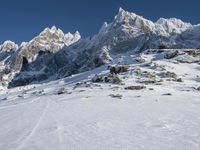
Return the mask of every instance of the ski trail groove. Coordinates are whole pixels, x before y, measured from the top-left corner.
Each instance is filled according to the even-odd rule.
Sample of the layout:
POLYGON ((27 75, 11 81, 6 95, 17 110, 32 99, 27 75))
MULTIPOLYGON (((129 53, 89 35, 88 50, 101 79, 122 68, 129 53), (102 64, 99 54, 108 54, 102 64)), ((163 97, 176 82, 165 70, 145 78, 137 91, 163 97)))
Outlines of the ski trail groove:
MULTIPOLYGON (((57 134, 58 140, 59 150, 65 150, 63 138, 63 124, 60 118, 55 118, 57 123, 57 134)), ((60 116, 60 112, 57 111, 58 107, 60 111, 61 110, 60 106, 61 107, 59 103, 51 97, 50 98, 51 102, 55 104, 52 105, 54 106, 53 115, 58 116, 56 115, 60 116)))
POLYGON ((33 128, 26 136, 25 138, 24 136, 24 138, 17 148, 15 149, 18 150, 19 150, 23 148, 24 145, 25 147, 25 145, 35 133, 38 128, 40 125, 42 121, 43 120, 46 113, 49 107, 49 102, 48 100, 47 104, 44 109, 41 116, 40 115, 39 119, 36 124, 33 128))

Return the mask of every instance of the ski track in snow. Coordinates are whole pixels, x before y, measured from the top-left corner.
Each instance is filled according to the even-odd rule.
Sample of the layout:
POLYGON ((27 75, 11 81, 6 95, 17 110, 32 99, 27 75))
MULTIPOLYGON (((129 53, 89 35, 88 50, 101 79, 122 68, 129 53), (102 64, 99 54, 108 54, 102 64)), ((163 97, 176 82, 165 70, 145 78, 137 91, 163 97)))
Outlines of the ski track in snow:
MULTIPOLYGON (((119 85, 107 84, 103 83, 96 87, 79 87, 74 89, 73 83, 82 81, 86 81, 88 76, 91 76, 97 73, 104 73, 106 66, 61 80, 55 81, 39 86, 35 89, 30 90, 26 96, 27 98, 20 100, 17 95, 21 95, 23 90, 14 89, 10 94, 7 101, 0 102, 0 150, 72 150, 76 149, 87 150, 99 150, 104 149, 113 150, 133 150, 167 150, 171 149, 184 150, 200 150, 200 113, 199 108, 200 104, 199 97, 199 92, 191 88, 199 84, 192 80, 198 73, 197 65, 179 64, 173 64, 169 62, 159 61, 156 62, 160 64, 165 65, 167 69, 181 75, 188 73, 189 75, 185 78, 183 83, 173 82, 165 82, 161 85, 145 85, 148 87, 145 90, 135 91, 124 90, 124 85, 119 85), (56 93, 61 87, 66 87, 71 94, 56 95, 56 93), (122 99, 111 98, 109 94, 122 94, 122 99), (39 95, 29 94, 38 92, 44 89, 44 95, 37 97, 39 95), (172 93, 172 96, 162 96, 166 93, 172 93), (120 89, 114 89, 117 85, 120 89), (153 91, 147 89, 153 87, 153 91), (180 91, 189 89, 191 91, 180 91)), ((125 79, 125 86, 139 84, 135 82, 136 76, 125 79)), ((137 65, 131 67, 140 67, 145 70, 152 71, 151 67, 144 67, 147 65, 137 65)), ((124 74, 125 76, 130 74, 124 74)))
POLYGON ((168 19, 161 18, 156 23, 135 14, 127 12, 120 8, 119 12, 114 21, 109 24, 105 23, 98 33, 93 37, 80 40, 81 36, 78 32, 65 34, 54 26, 46 29, 30 41, 19 46, 13 42, 9 41, 4 42, 0 47, 1 62, 0 67, 1 72, 0 103, 0 150, 200 150, 200 57, 199 50, 195 51, 191 49, 155 49, 143 50, 146 48, 174 48, 200 48, 199 36, 200 25, 193 25, 174 18, 168 19), (108 65, 113 65, 115 70, 122 70, 117 67, 122 64, 129 65, 127 72, 119 74, 122 84, 105 83, 107 77, 112 83, 115 78, 109 75, 108 65), (53 75, 39 84, 10 89, 4 89, 4 85, 12 79, 14 85, 22 82, 37 81, 41 80, 46 73, 53 75), (96 74, 100 75, 105 75, 103 83, 91 83, 91 79, 96 74), (83 70, 91 70, 58 80, 50 81, 60 76, 61 77, 76 72, 85 71, 83 70), (91 69, 105 61, 109 63, 92 70, 91 69), (57 94, 61 88, 66 88, 67 93, 57 94), (141 90, 134 90, 135 85, 146 87, 141 90), (30 65, 25 63, 25 58, 30 65), (66 47, 74 43, 71 47, 66 47), (74 85, 79 82, 84 83, 74 85))
POLYGON ((58 143, 59 150, 65 150, 63 138, 63 124, 61 119, 55 116, 58 116, 62 114, 63 113, 65 112, 60 113, 62 112, 60 111, 61 112, 56 111, 59 110, 62 110, 59 108, 61 108, 60 104, 53 99, 51 98, 50 97, 51 101, 51 102, 55 103, 52 105, 56 106, 56 105, 58 106, 57 110, 56 110, 56 107, 54 107, 54 111, 52 111, 52 114, 55 115, 54 119, 56 120, 56 124, 57 128, 56 126, 57 130, 56 128, 57 133, 58 143))
POLYGON ((25 144, 29 141, 32 136, 34 136, 35 133, 39 127, 47 112, 49 107, 50 102, 49 101, 48 99, 47 102, 47 103, 43 110, 43 111, 37 122, 31 131, 26 135, 22 138, 21 142, 18 143, 20 143, 18 147, 15 149, 18 150, 22 149, 25 144))

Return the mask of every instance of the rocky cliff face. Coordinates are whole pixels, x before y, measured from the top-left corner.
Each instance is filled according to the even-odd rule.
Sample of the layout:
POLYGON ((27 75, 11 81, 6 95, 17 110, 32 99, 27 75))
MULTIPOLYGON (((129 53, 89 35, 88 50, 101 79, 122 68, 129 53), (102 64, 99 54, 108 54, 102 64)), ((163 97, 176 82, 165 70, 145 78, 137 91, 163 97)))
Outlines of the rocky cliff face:
POLYGON ((13 87, 43 81, 49 79, 56 79, 68 76, 77 73, 89 70, 107 63, 112 62, 112 58, 119 54, 130 53, 139 53, 147 49, 158 49, 191 48, 200 49, 200 29, 199 25, 192 25, 175 18, 168 19, 160 18, 157 22, 153 22, 135 14, 126 11, 120 8, 112 23, 104 23, 99 32, 91 38, 82 39, 79 33, 77 32, 73 34, 69 33, 65 34, 59 29, 55 27, 47 28, 38 36, 29 42, 21 44, 20 47, 11 42, 3 44, 3 46, 0 46, 1 52, 0 56, 1 68, 1 80, 3 84, 13 87))
POLYGON ((197 26, 194 26, 189 23, 185 23, 178 19, 173 18, 167 19, 161 18, 155 23, 133 13, 127 12, 120 8, 119 12, 111 23, 104 23, 102 27, 99 32, 91 38, 83 39, 76 43, 68 47, 65 47, 56 54, 55 58, 61 60, 58 62, 60 70, 59 73, 59 77, 67 76, 79 72, 89 70, 98 66, 108 63, 112 62, 112 58, 119 54, 122 55, 126 53, 133 53, 131 54, 139 53, 147 49, 160 49, 191 48, 199 48, 199 42, 198 38, 200 34, 197 32, 191 32, 197 26), (193 43, 189 45, 187 38, 190 38, 193 43), (188 32, 193 34, 190 35, 183 35, 187 33, 188 32), (186 36, 183 39, 182 36, 186 36))
MULTIPOLYGON (((52 75, 44 68, 54 68, 53 64, 49 62, 56 53, 65 46, 68 46, 78 41, 81 37, 79 32, 72 34, 70 33, 64 34, 62 30, 58 29, 54 26, 51 29, 47 28, 43 31, 35 38, 28 42, 23 42, 19 47, 13 42, 9 41, 5 42, 1 47, 0 57, 1 65, 0 71, 1 83, 6 86, 11 86, 11 87, 23 85, 28 84, 35 81, 41 81, 47 79, 52 75)), ((53 71, 50 72, 53 73, 53 71)))

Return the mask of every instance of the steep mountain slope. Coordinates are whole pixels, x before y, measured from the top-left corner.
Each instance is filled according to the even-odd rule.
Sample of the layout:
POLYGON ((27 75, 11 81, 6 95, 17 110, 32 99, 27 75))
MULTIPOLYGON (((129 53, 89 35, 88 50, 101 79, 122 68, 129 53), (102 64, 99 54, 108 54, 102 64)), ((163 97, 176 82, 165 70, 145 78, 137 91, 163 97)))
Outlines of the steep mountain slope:
POLYGON ((47 28, 36 37, 32 40, 29 42, 23 42, 19 48, 19 49, 17 49, 18 47, 14 45, 14 43, 8 42, 1 46, 2 48, 1 55, 1 80, 3 85, 7 86, 10 82, 19 72, 23 72, 24 68, 26 68, 27 64, 31 64, 31 63, 36 61, 37 59, 37 64, 35 65, 24 74, 23 73, 23 77, 28 78, 20 81, 22 81, 22 85, 26 83, 26 84, 30 83, 30 81, 36 80, 40 81, 41 79, 39 78, 43 78, 43 80, 48 78, 49 74, 47 73, 43 73, 43 71, 45 72, 45 68, 53 68, 52 64, 51 64, 47 61, 52 59, 49 55, 52 55, 57 52, 65 46, 68 46, 78 41, 81 37, 78 31, 74 34, 69 33, 65 34, 61 31, 63 30, 57 29, 54 25, 51 29, 47 28), (47 54, 45 56, 45 58, 43 54, 47 54), (13 49, 13 51, 10 50, 13 49))
POLYGON ((86 71, 106 63, 112 63, 112 59, 116 57, 119 54, 123 55, 127 53, 134 54, 139 53, 147 49, 157 48, 161 49, 166 48, 199 48, 198 36, 199 36, 198 32, 191 32, 196 26, 194 26, 188 23, 185 23, 178 19, 173 18, 169 19, 165 19, 161 18, 155 23, 133 13, 127 12, 120 8, 119 13, 115 17, 113 22, 109 24, 105 23, 100 30, 98 34, 90 38, 83 39, 76 43, 68 47, 66 47, 61 50, 56 54, 55 58, 60 59, 59 66, 61 74, 59 72, 60 77, 67 76, 79 72, 86 71), (182 34, 185 34, 186 32, 190 32, 192 36, 181 39, 182 34), (192 44, 184 43, 185 38, 191 38, 192 44))
POLYGON ((29 42, 23 43, 19 47, 14 43, 9 41, 0 46, 0 70, 1 84, 4 89, 0 90, 0 150, 32 150, 72 150, 77 149, 96 150, 109 149, 114 150, 131 149, 140 150, 168 150, 172 149, 183 150, 200 150, 200 113, 199 109, 200 103, 200 53, 199 49, 200 33, 199 25, 193 25, 174 18, 166 19, 161 18, 155 23, 135 14, 120 9, 118 14, 111 23, 105 23, 97 34, 90 38, 80 39, 79 32, 64 34, 61 30, 54 27, 45 29, 42 33, 29 42))
POLYGON ((22 46, 20 52, 28 61, 29 63, 34 62, 39 52, 40 51, 44 51, 52 53, 55 53, 65 46, 65 45, 68 46, 76 42, 81 38, 79 32, 77 32, 74 34, 69 33, 65 34, 64 34, 62 30, 58 29, 54 26, 50 29, 51 28, 47 28, 36 37, 34 39, 27 43, 22 46))
POLYGON ((12 75, 9 79, 13 82, 7 81, 11 87, 15 86, 24 85, 34 82, 41 81, 48 79, 51 77, 56 79, 68 76, 77 73, 89 70, 107 63, 113 63, 111 59, 115 58, 119 54, 124 54, 128 53, 133 54, 139 53, 147 49, 158 49, 193 48, 197 49, 200 48, 199 40, 200 38, 200 30, 199 25, 192 25, 189 23, 185 23, 178 19, 173 18, 169 19, 160 18, 157 22, 153 22, 135 14, 126 11, 120 8, 112 23, 104 23, 99 32, 91 38, 80 39, 80 34, 77 32, 73 35, 69 33, 65 35, 61 30, 54 27, 45 29, 40 35, 29 42, 23 44, 9 62, 11 64, 9 69, 12 75))

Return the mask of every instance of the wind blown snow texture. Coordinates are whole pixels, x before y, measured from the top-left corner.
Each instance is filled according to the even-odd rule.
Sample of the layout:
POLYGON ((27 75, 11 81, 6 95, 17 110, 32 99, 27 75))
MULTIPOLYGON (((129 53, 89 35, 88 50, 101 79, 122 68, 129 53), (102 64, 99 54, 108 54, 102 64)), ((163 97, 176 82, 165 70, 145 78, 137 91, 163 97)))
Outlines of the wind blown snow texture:
POLYGON ((94 84, 90 82, 91 78, 96 74, 106 74, 107 65, 90 71, 68 77, 67 78, 40 85, 32 85, 23 87, 19 87, 1 92, 0 97, 2 99, 0 105, 0 120, 1 124, 0 133, 0 149, 9 150, 13 149, 22 150, 28 149, 43 150, 87 149, 134 149, 138 150, 143 149, 153 150, 184 149, 198 150, 200 147, 200 113, 199 108, 200 100, 199 91, 195 89, 199 84, 199 65, 195 63, 191 64, 186 63, 176 64, 174 60, 160 59, 163 54, 144 54, 140 55, 146 60, 146 63, 139 64, 135 61, 134 56, 120 56, 121 63, 129 62, 132 68, 139 69, 150 72, 162 72, 159 66, 163 66, 169 71, 174 72, 185 81, 184 82, 164 81, 161 85, 151 84, 145 85, 146 89, 137 91, 125 90, 124 87, 131 85, 144 85, 136 81, 146 79, 138 76, 134 73, 128 72, 119 76, 123 79, 124 84, 120 85, 102 83, 94 84), (57 91, 62 87, 66 88, 68 92, 62 95, 57 95, 57 91), (122 94, 122 99, 109 97, 110 94, 122 94), (152 60, 158 67, 146 65, 152 60), (77 82, 83 83, 83 86, 77 86, 77 82), (166 94, 171 92, 171 96, 166 94))
POLYGON ((76 149, 89 150, 113 149, 118 150, 124 149, 129 150, 167 150, 171 149, 184 150, 200 150, 200 113, 199 109, 200 103, 200 29, 199 25, 192 25, 175 18, 167 19, 161 18, 155 23, 133 13, 128 12, 120 8, 119 12, 111 23, 104 23, 98 34, 90 38, 81 39, 79 32, 65 34, 55 27, 47 28, 31 41, 23 43, 19 46, 13 42, 7 41, 0 46, 0 78, 1 82, 0 97, 0 150, 72 150, 76 149), (126 66, 128 69, 116 75, 111 75, 109 67, 117 68, 126 66))

